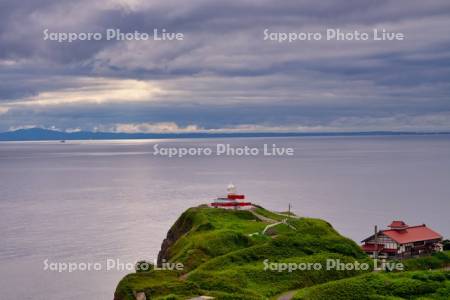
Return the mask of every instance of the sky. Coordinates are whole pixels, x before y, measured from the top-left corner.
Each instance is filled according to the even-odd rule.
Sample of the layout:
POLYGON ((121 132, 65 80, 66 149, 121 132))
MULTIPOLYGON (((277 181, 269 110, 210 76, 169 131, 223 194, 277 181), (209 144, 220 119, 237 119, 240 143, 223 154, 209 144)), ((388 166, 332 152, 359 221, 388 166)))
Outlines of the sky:
POLYGON ((212 1, 208 0, 95 0, 0 0, 0 131, 37 127, 71 131, 152 132, 293 131, 297 132, 390 130, 395 131, 450 131, 450 5, 449 0, 381 0, 377 1, 243 0, 212 1), (325 32, 329 28, 350 32, 356 31, 371 33, 375 28, 404 34, 405 39, 390 41, 321 40, 284 42, 265 39, 265 32, 325 32), (123 32, 144 32, 153 34, 154 28, 183 34, 183 40, 168 41, 108 40, 75 41, 70 43, 44 39, 44 30, 57 33, 104 32, 108 29, 117 29, 123 32))

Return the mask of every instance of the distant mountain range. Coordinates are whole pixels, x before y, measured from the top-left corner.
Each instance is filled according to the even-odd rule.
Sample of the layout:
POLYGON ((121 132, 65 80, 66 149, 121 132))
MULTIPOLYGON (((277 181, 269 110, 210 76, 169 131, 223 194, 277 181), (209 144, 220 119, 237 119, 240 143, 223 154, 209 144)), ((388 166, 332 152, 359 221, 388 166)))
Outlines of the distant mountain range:
POLYGON ((67 132, 37 128, 32 128, 28 129, 22 129, 0 133, 0 141, 32 141, 55 140, 103 140, 126 139, 158 139, 181 138, 213 138, 236 137, 285 137, 308 136, 350 136, 401 135, 445 134, 450 134, 450 132, 394 132, 384 131, 362 132, 333 132, 311 133, 287 132, 247 132, 213 133, 202 132, 192 133, 126 133, 104 132, 91 132, 87 131, 71 132, 67 132))

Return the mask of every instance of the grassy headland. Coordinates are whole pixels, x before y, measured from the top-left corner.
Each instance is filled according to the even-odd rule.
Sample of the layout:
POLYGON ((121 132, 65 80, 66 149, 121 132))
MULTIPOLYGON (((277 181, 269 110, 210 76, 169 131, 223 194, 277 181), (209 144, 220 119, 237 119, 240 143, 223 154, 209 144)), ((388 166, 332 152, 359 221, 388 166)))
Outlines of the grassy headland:
POLYGON ((259 208, 255 210, 256 214, 248 211, 237 211, 211 208, 203 206, 189 209, 183 213, 169 231, 168 238, 163 244, 159 259, 184 264, 183 271, 165 271, 155 270, 127 275, 119 284, 114 297, 121 300, 134 299, 136 292, 144 292, 148 299, 184 299, 196 296, 207 295, 222 299, 265 299, 287 291, 359 274, 362 271, 329 271, 321 270, 285 272, 265 270, 264 259, 272 262, 317 263, 325 264, 326 259, 332 258, 339 259, 343 262, 350 262, 367 259, 355 243, 337 233, 329 223, 318 219, 287 217, 259 208), (276 225, 264 234, 260 234, 268 224, 268 218, 277 221, 287 219, 286 223, 276 225))
MULTIPOLYGON (((448 272, 406 272, 395 274, 375 274, 368 270, 331 270, 281 271, 267 268, 267 263, 312 265, 317 263, 324 266, 329 259, 338 260, 343 263, 365 262, 370 263, 368 258, 353 241, 342 236, 328 223, 322 220, 309 218, 302 218, 275 213, 258 206, 252 211, 226 210, 201 206, 186 210, 170 229, 158 257, 159 264, 164 262, 181 263, 185 266, 182 270, 154 270, 129 274, 121 280, 115 291, 115 300, 125 300, 136 299, 136 295, 145 295, 146 299, 188 299, 203 295, 223 299, 275 299, 285 292, 298 290, 295 297, 301 299, 372 299, 378 294, 395 299, 408 298, 418 294, 440 297, 448 292, 449 282, 448 272), (265 228, 271 224, 270 228, 262 234, 265 228), (334 293, 341 298, 330 297, 334 293), (395 292, 387 291, 399 289, 395 292)), ((448 265, 449 253, 440 256, 408 261, 405 265, 407 270, 414 270, 424 268, 439 268, 448 265)))

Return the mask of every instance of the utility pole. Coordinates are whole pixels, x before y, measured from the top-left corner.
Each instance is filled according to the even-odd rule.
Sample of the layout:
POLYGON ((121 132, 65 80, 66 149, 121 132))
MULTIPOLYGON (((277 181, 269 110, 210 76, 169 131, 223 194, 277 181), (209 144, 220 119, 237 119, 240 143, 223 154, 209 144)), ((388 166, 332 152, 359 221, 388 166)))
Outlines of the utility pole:
POLYGON ((374 227, 374 234, 375 246, 373 254, 373 257, 374 259, 378 259, 378 229, 376 224, 374 227))

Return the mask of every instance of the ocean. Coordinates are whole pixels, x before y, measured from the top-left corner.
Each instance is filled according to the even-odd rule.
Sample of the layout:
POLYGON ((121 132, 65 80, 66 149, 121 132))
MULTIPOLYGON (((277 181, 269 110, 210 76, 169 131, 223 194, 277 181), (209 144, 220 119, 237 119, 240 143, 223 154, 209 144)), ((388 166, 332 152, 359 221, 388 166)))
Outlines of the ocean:
POLYGON ((290 203, 294 212, 301 216, 322 218, 328 221, 342 234, 358 242, 372 233, 374 224, 384 229, 392 220, 402 220, 411 225, 425 223, 446 237, 450 236, 450 135, 425 135, 421 136, 386 136, 202 139, 41 142, 0 142, 0 299, 112 299, 116 284, 135 262, 142 259, 151 260, 156 258, 162 241, 171 225, 185 209, 205 203, 226 193, 226 187, 231 182, 251 201, 272 210, 286 211, 290 203), (261 150, 258 155, 186 155, 180 158, 154 154, 155 147, 176 149, 187 148, 216 149, 218 143, 231 148, 249 147, 261 150), (293 155, 266 156, 261 154, 264 147, 293 148, 293 155), (70 265, 72 269, 61 270, 70 265))

